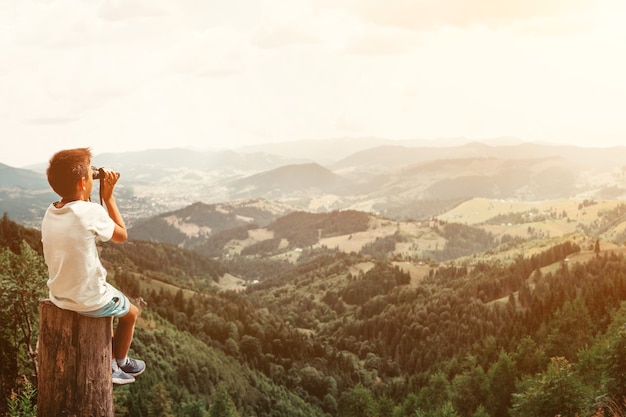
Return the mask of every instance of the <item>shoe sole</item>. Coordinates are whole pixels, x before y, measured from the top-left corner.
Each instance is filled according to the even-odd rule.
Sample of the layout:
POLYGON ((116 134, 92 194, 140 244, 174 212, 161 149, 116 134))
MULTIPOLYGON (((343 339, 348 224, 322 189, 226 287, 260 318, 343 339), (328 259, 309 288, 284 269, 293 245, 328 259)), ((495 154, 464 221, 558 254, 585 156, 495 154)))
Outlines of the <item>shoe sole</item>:
POLYGON ((126 385, 135 382, 135 379, 121 379, 114 378, 113 377, 112 382, 114 385, 126 385))
POLYGON ((138 372, 130 372, 124 371, 125 373, 134 377, 135 376, 137 376, 141 374, 145 371, 145 368, 140 371, 138 372))

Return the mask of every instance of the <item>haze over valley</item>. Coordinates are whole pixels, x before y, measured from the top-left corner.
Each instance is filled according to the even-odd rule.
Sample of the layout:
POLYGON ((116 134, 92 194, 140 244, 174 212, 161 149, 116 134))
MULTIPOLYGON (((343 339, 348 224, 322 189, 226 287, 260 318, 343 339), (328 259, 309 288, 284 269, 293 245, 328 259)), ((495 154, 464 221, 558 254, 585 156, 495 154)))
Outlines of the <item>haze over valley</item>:
MULTIPOLYGON (((99 166, 113 167, 122 173, 118 191, 127 222, 132 225, 136 220, 179 209, 197 202, 211 204, 251 198, 282 202, 296 209, 318 212, 347 209, 354 209, 389 215, 393 218, 417 218, 419 213, 411 213, 411 206, 421 201, 436 201, 469 198, 508 199, 524 201, 537 201, 553 199, 618 199, 626 194, 625 170, 626 147, 587 148, 504 141, 505 144, 470 142, 437 147, 380 140, 344 140, 298 142, 283 149, 277 145, 268 145, 266 152, 256 148, 243 151, 193 151, 180 148, 96 155, 93 162, 99 166)), ((46 183, 43 163, 24 170, 2 165, 0 210, 7 212, 14 218, 36 227, 38 219, 54 196, 46 183), (24 200, 27 210, 13 206, 18 199, 24 200)), ((97 201, 97 188, 91 198, 97 201)))
MULTIPOLYGON (((94 155, 93 163, 121 172, 115 195, 130 232, 127 243, 98 245, 109 278, 143 308, 131 349, 151 366, 131 387, 114 389, 116 411, 121 417, 150 416, 156 406, 175 416, 338 417, 526 417, 533 415, 598 417, 599 409, 624 417, 623 367, 626 315, 626 147, 594 148, 528 143, 510 139, 485 142, 454 142, 435 147, 420 143, 349 139, 223 151, 199 151, 177 148, 94 155)), ((0 266, 1 314, 7 329, 23 329, 36 322, 38 301, 46 296, 47 271, 41 255, 40 221, 46 207, 58 198, 48 189, 44 163, 21 169, 0 163, 0 266), (15 314, 16 306, 29 314, 15 314)), ((16 359, 0 362, 0 379, 7 398, 17 389, 31 402, 37 398, 28 384, 33 379, 35 339, 15 337, 16 331, 0 333, 0 342, 16 359)), ((91 201, 99 200, 96 183, 91 201)), ((0 403, 0 415, 10 404, 0 403)))

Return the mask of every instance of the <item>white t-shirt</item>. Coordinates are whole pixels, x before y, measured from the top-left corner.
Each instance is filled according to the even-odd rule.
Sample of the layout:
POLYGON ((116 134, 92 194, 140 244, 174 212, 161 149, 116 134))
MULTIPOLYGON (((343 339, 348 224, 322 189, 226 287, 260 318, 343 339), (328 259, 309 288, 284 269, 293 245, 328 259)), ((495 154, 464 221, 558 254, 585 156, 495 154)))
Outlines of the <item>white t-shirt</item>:
POLYGON ((109 241, 113 235, 115 224, 103 207, 95 203, 82 201, 72 201, 57 209, 52 203, 48 208, 42 222, 42 239, 44 256, 49 272, 48 286, 50 300, 57 306, 64 309, 80 312, 97 310, 112 300, 111 290, 112 286, 105 281, 107 273, 100 261, 95 241, 109 241))

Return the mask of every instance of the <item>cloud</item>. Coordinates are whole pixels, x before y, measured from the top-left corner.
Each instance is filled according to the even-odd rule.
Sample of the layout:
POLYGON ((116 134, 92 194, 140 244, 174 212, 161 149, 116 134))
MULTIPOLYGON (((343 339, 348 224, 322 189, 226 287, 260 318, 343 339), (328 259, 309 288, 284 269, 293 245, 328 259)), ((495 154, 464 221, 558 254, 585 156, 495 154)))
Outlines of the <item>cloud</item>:
POLYGON ((344 115, 342 115, 337 119, 335 127, 338 131, 354 133, 361 133, 365 131, 364 126, 359 122, 355 119, 350 119, 344 115))
POLYGON ((80 118, 74 118, 52 117, 46 118, 40 118, 28 119, 23 121, 24 124, 37 126, 50 125, 61 125, 76 122, 80 118))
POLYGON ((120 21, 130 19, 163 16, 168 15, 167 4, 174 4, 174 2, 168 2, 156 0, 107 0, 99 7, 98 16, 104 19, 112 21, 120 21))
POLYGON ((435 30, 444 26, 460 26, 483 25, 495 27, 542 17, 552 17, 582 10, 594 4, 589 0, 437 0, 388 0, 384 2, 377 0, 361 0, 356 3, 356 10, 363 20, 380 25, 400 27, 413 30, 435 30))
POLYGON ((366 55, 395 55, 404 53, 413 47, 403 38, 372 34, 367 34, 353 38, 346 46, 345 52, 349 54, 366 55))
POLYGON ((88 140, 99 146, 150 147, 182 142, 201 146, 308 137, 330 137, 347 133, 393 137, 479 136, 515 134, 530 139, 574 132, 623 132, 625 61, 620 53, 625 38, 624 19, 626 8, 622 0, 515 0, 269 0, 264 2, 187 0, 0 0, 0 125, 5 135, 21 145, 24 157, 40 146, 39 138, 58 138, 65 147, 88 140))
POLYGON ((227 27, 213 27, 200 32, 181 32, 169 51, 167 61, 169 70, 178 74, 188 74, 201 77, 220 78, 237 74, 245 70, 250 47, 245 38, 239 32, 227 27))
POLYGON ((263 28, 257 33, 253 43, 257 46, 264 49, 280 48, 282 47, 294 45, 312 45, 320 43, 320 39, 318 37, 292 26, 279 26, 281 27, 263 28))

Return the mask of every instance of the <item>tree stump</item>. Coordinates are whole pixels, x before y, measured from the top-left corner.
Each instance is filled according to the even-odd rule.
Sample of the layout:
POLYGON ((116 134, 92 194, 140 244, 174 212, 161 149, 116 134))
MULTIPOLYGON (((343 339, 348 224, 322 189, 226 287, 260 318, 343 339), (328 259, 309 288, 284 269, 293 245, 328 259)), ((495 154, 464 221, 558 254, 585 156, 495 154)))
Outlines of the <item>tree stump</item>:
POLYGON ((40 304, 40 317, 38 357, 39 368, 38 373, 38 394, 37 417, 63 416, 74 417, 110 417, 114 416, 111 359, 112 317, 94 318, 83 316, 75 312, 58 308, 48 300, 42 300, 40 304))

